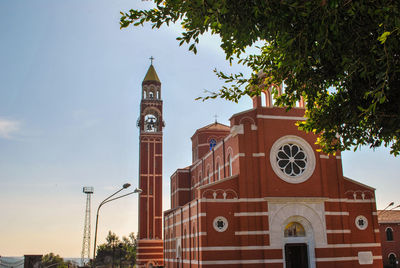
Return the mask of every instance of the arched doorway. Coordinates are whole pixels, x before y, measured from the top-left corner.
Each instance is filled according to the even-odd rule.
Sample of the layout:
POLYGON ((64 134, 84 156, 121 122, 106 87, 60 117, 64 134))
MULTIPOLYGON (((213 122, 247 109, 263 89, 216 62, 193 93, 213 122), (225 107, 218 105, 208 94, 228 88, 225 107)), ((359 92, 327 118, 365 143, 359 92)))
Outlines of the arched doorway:
POLYGON ((397 262, 398 262, 395 254, 394 253, 390 253, 388 257, 390 267, 395 268, 397 268, 397 262))
POLYGON ((309 268, 309 259, 308 246, 306 238, 306 232, 302 224, 298 222, 292 221, 294 222, 290 222, 285 226, 284 231, 285 247, 284 245, 285 259, 285 268, 309 268))

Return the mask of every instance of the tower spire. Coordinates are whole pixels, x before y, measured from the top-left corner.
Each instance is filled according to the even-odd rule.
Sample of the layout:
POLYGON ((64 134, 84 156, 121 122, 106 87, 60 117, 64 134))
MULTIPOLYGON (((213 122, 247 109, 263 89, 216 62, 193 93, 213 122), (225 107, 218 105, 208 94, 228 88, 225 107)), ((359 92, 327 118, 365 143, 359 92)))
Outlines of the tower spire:
POLYGON ((150 81, 155 81, 160 83, 159 77, 158 76, 152 63, 152 57, 150 58, 151 60, 151 64, 147 72, 143 81, 143 82, 150 81))

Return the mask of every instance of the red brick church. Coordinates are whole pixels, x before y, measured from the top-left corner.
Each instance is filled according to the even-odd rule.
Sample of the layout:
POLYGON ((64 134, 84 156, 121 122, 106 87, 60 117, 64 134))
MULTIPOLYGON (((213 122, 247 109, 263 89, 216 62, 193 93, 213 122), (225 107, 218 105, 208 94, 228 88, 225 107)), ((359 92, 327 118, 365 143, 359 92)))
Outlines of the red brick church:
POLYGON ((295 125, 295 121, 304 120, 305 109, 301 105, 289 111, 273 106, 269 91, 265 91, 262 97, 253 98, 253 108, 233 115, 228 126, 215 122, 199 129, 192 135, 192 165, 177 170, 171 177, 171 209, 164 212, 164 267, 281 267, 292 268, 335 267, 382 267, 380 238, 375 199, 375 189, 343 176, 340 152, 335 156, 318 152, 315 143, 318 136, 299 131, 295 125))
POLYGON ((162 168, 163 104, 161 96, 161 83, 152 64, 142 84, 142 96, 138 126, 140 130, 140 153, 139 186, 143 191, 139 199, 139 225, 137 263, 139 267, 164 266, 169 267, 257 267, 313 268, 318 267, 382 267, 381 248, 374 189, 343 176, 340 153, 334 156, 317 152, 315 143, 317 136, 299 131, 295 125, 297 121, 305 119, 303 104, 287 112, 283 108, 274 107, 268 90, 260 97, 253 98, 253 109, 233 115, 228 126, 216 122, 198 129, 192 137, 192 165, 177 170, 171 177, 171 210, 165 211, 162 219, 162 168))

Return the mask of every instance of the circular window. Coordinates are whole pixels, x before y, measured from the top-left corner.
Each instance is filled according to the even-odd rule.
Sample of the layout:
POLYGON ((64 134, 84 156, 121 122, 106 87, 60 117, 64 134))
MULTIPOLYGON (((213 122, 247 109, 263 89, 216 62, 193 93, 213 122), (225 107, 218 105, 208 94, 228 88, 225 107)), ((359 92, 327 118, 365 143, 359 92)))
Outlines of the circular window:
POLYGON ((368 226, 368 222, 367 218, 361 215, 359 216, 357 216, 355 220, 356 227, 361 230, 365 230, 368 226))
POLYGON ((276 174, 285 181, 291 183, 301 183, 308 179, 313 173, 315 166, 315 157, 312 147, 303 139, 296 136, 286 136, 277 140, 271 148, 270 157, 271 166, 276 174))
POLYGON ((228 222, 226 218, 221 216, 219 216, 214 219, 213 224, 214 229, 219 232, 224 232, 228 227, 228 222))

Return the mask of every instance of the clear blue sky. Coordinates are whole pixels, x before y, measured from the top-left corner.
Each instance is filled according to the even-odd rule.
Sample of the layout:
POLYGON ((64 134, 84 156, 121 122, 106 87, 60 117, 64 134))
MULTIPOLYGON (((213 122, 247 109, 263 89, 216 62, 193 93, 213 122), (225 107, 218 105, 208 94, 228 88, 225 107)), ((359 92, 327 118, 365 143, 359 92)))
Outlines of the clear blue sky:
MULTIPOLYGON (((165 122, 164 141, 164 209, 169 208, 169 177, 177 168, 189 165, 191 160, 191 147, 190 138, 196 129, 212 122, 216 113, 220 122, 229 124, 228 119, 234 113, 251 108, 250 99, 243 99, 238 105, 221 100, 202 102, 193 100, 202 95, 204 89, 217 89, 221 84, 212 71, 215 67, 225 72, 248 71, 239 66, 229 67, 216 39, 208 36, 201 39, 198 55, 194 55, 175 40, 180 28, 176 26, 155 31, 148 26, 119 30, 119 12, 134 8, 146 8, 152 6, 149 1, 107 0, 65 1, 43 0, 0 1, 0 184, 0 256, 13 256, 54 252, 65 257, 79 257, 81 252, 85 201, 81 186, 94 186, 95 192, 92 201, 92 220, 99 202, 127 181, 137 187, 138 161, 138 130, 135 125, 139 112, 141 83, 149 65, 149 56, 155 56, 154 65, 161 80, 165 122)), ((357 153, 343 152, 344 175, 377 188, 378 207, 383 208, 391 201, 400 202, 397 184, 400 165, 399 159, 390 156, 387 149, 371 150, 364 148, 357 153)), ((101 244, 109 229, 121 236, 137 230, 137 196, 131 196, 103 206, 100 214, 99 235, 101 244)))

